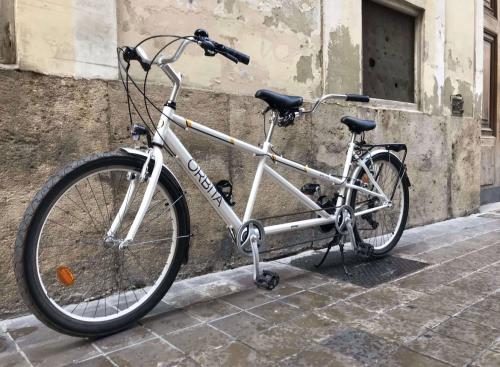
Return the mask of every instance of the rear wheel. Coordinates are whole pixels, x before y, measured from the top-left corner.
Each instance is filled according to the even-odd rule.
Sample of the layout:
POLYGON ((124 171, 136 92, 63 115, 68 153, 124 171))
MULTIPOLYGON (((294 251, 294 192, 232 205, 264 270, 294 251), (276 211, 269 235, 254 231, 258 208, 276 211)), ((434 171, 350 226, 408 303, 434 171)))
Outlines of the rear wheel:
POLYGON ((75 162, 51 178, 34 199, 26 211, 17 236, 15 255, 15 272, 20 291, 25 301, 35 315, 50 327, 64 333, 77 336, 94 337, 113 333, 123 329, 152 309, 161 299, 171 286, 185 257, 189 240, 189 216, 184 195, 175 178, 164 168, 162 172, 150 206, 132 244, 122 249, 118 246, 125 237, 142 200, 148 182, 140 182, 139 177, 145 158, 121 153, 106 153, 75 162), (132 195, 130 207, 122 219, 122 224, 113 239, 108 238, 107 233, 133 181, 135 185, 132 195))
MULTIPOLYGON (((377 183, 392 202, 391 206, 363 215, 356 217, 355 234, 357 241, 363 241, 370 244, 374 247, 373 257, 379 257, 384 256, 392 250, 397 244, 405 228, 409 209, 409 184, 404 173, 404 166, 398 158, 388 152, 382 152, 375 155, 366 163, 377 183)), ((374 196, 358 190, 353 190, 350 204, 355 213, 382 205, 382 200, 374 196)), ((359 183, 368 185, 367 189, 374 190, 365 171, 362 169, 355 178, 359 183)))

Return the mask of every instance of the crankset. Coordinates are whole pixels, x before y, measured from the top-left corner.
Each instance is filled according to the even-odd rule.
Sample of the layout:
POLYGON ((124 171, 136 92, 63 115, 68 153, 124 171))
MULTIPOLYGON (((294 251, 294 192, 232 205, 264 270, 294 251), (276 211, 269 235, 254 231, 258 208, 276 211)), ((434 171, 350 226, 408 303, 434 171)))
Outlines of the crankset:
POLYGON ((239 229, 236 237, 236 241, 237 247, 240 252, 246 256, 252 256, 252 252, 251 239, 252 235, 256 237, 257 247, 260 249, 265 242, 265 233, 264 228, 260 221, 256 220, 249 220, 241 225, 239 229))
POLYGON ((256 220, 250 220, 243 223, 239 229, 236 238, 237 247, 244 255, 253 257, 254 272, 253 277, 255 284, 260 288, 271 290, 275 288, 278 284, 280 279, 277 273, 267 270, 260 271, 260 258, 259 256, 260 248, 263 248, 265 241, 265 233, 264 228, 260 221, 256 220))

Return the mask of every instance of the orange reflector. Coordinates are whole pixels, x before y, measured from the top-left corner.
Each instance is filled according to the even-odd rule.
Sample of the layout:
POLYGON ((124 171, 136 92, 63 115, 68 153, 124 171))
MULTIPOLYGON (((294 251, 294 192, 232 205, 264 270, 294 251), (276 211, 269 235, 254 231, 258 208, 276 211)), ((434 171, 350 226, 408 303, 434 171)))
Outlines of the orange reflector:
POLYGON ((70 286, 74 284, 75 279, 70 269, 66 266, 59 266, 57 270, 57 279, 63 284, 67 286, 70 286))
POLYGON ((369 177, 367 175, 363 175, 362 180, 363 183, 368 184, 369 182, 369 177))

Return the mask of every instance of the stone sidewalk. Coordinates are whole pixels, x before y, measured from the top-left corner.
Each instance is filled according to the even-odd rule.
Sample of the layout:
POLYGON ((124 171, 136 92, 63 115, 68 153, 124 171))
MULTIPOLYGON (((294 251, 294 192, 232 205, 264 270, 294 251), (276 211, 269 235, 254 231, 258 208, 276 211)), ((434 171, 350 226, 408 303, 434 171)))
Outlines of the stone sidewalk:
POLYGON ((353 276, 348 280, 342 276, 338 253, 333 252, 320 271, 311 272, 312 265, 323 254, 314 252, 266 263, 264 267, 279 273, 282 283, 273 291, 258 290, 252 285, 250 266, 176 282, 162 302, 145 318, 128 330, 113 336, 93 341, 69 337, 52 331, 41 324, 32 315, 0 322, 0 366, 58 366, 62 365, 95 366, 374 366, 500 366, 500 211, 493 211, 408 230, 391 257, 366 263, 348 255, 349 269, 353 276))

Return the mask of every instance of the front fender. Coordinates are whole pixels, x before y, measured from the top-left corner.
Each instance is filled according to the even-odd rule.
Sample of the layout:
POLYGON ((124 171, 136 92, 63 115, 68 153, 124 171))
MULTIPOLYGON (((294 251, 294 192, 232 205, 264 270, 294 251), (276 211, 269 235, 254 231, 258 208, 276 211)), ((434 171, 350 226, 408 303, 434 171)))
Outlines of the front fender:
MULTIPOLYGON (((149 156, 146 151, 132 148, 125 147, 121 147, 120 150, 126 152, 127 154, 140 156, 146 158, 149 156)), ((183 192, 182 187, 179 181, 172 171, 164 164, 163 165, 162 170, 162 174, 166 174, 171 177, 174 182, 178 187, 181 192, 183 192)), ((187 239, 187 245, 183 249, 184 253, 182 258, 185 265, 188 261, 189 255, 190 240, 190 236, 187 239)), ((153 156, 150 160, 154 160, 153 156)), ((189 217, 189 209, 188 211, 188 219, 189 217)), ((187 209, 187 202, 186 207, 187 209)))

